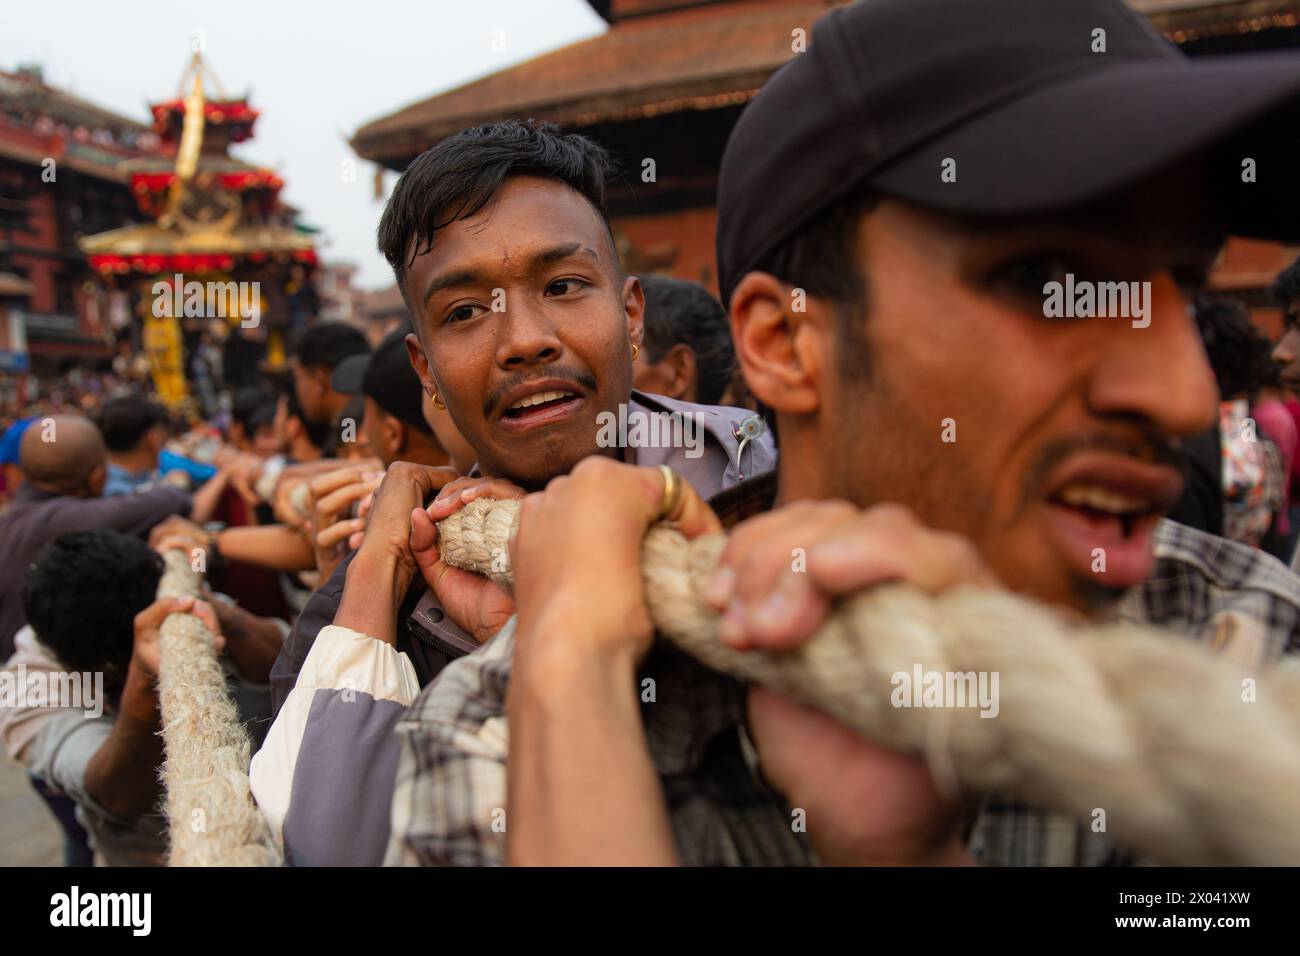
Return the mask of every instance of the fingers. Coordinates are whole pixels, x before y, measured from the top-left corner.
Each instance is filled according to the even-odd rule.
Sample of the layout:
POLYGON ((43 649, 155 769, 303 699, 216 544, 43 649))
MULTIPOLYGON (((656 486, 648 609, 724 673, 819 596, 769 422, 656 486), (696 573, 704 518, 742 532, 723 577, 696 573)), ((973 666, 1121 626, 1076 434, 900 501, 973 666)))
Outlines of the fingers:
POLYGON ((179 550, 188 551, 191 546, 192 540, 181 535, 171 534, 163 537, 152 545, 152 549, 161 554, 169 550, 179 550))
POLYGON ((995 586, 996 580, 982 561, 975 547, 963 537, 925 527, 905 507, 884 504, 861 512, 844 502, 808 502, 792 505, 744 523, 731 536, 705 598, 724 615, 718 629, 722 640, 734 647, 788 650, 805 642, 824 621, 834 601, 881 582, 903 581, 935 595, 957 585, 995 586))
POLYGON ((524 497, 526 493, 523 489, 504 479, 460 478, 443 486, 435 500, 429 507, 429 516, 436 522, 445 518, 467 503, 481 497, 497 499, 516 499, 524 497))
POLYGON ((808 576, 813 584, 829 593, 839 595, 851 593, 869 585, 889 580, 905 581, 931 594, 937 594, 960 584, 992 585, 996 582, 969 541, 959 536, 930 530, 917 525, 848 529, 808 548, 807 555, 808 576))
POLYGON ((199 618, 207 628, 212 635, 220 635, 222 631, 215 611, 209 603, 203 600, 190 598, 192 605, 188 612, 199 618))
POLYGON ((222 633, 216 613, 209 603, 191 596, 159 599, 136 615, 134 619, 135 630, 138 634, 158 630, 166 618, 171 614, 184 613, 192 614, 199 618, 212 633, 217 634, 222 633))
POLYGON ((382 479, 382 475, 343 485, 316 498, 316 512, 321 515, 333 516, 343 513, 356 501, 372 493, 382 479))
POLYGON ((167 616, 173 613, 189 613, 193 607, 196 598, 189 596, 177 598, 164 598, 156 601, 137 614, 134 619, 135 629, 137 633, 158 629, 167 616))
MULTIPOLYGON (((437 535, 436 525, 427 510, 423 508, 414 508, 411 513, 411 520, 412 530, 410 540, 410 545, 418 560, 421 553, 426 553, 434 547, 437 535)), ((430 505, 429 510, 434 506, 430 505)))
POLYGON ((717 610, 723 611, 738 596, 743 600, 752 601, 756 595, 770 593, 781 576, 797 567, 798 549, 818 539, 825 529, 833 528, 853 518, 858 511, 845 503, 828 503, 824 508, 800 502, 743 522, 732 531, 706 594, 706 600, 717 610))
POLYGON ((310 485, 313 497, 319 508, 324 506, 323 499, 342 488, 362 482, 369 482, 376 486, 383 476, 383 470, 373 471, 362 466, 351 466, 329 472, 311 481, 310 485))
MULTIPOLYGON (((679 531, 688 539, 693 539, 707 534, 720 533, 723 527, 717 516, 695 489, 695 488, 679 476, 683 486, 683 494, 680 512, 674 523, 679 531)), ((660 472, 659 495, 662 502, 664 480, 660 472)), ((659 505, 656 501, 656 512, 659 505)))
POLYGON ((365 525, 365 520, 360 518, 342 520, 328 526, 316 534, 315 543, 318 550, 327 551, 337 546, 339 542, 350 538, 355 533, 364 533, 365 525))

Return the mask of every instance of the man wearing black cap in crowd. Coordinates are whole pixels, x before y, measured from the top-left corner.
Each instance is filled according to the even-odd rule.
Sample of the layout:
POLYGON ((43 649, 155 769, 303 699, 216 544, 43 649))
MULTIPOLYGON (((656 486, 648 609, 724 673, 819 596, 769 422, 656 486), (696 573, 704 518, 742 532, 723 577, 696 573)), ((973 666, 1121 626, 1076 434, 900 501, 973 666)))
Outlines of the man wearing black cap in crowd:
MULTIPOLYGON (((708 598, 723 614, 721 638, 736 647, 788 648, 805 641, 835 599, 878 581, 904 580, 934 592, 963 583, 1005 586, 1090 616, 1117 614, 1209 641, 1225 616, 1242 624, 1232 654, 1262 665, 1285 650, 1300 621, 1300 583, 1269 556, 1162 520, 1180 491, 1178 440, 1210 425, 1217 396, 1183 288, 1200 282, 1227 232, 1283 238, 1298 221, 1293 162, 1267 130, 1293 132, 1300 108, 1300 60, 1267 55, 1189 62, 1118 0, 866 0, 821 19, 807 51, 776 73, 741 117, 724 154, 719 191, 718 270, 740 364, 752 393, 773 413, 782 444, 778 478, 756 479, 711 502, 724 523, 772 508, 734 531, 708 598), (1128 307, 1062 319, 1051 294, 1105 282, 1132 282, 1128 307), (806 554, 806 573, 793 573, 792 551, 806 554)), ((646 704, 638 664, 653 645, 637 567, 641 535, 659 513, 663 484, 640 468, 597 461, 526 500, 512 554, 518 627, 450 667, 433 690, 433 717, 407 735, 393 806, 392 862, 799 864, 803 862, 1089 864, 1123 860, 1106 835, 1035 810, 986 800, 975 817, 940 796, 923 762, 877 748, 821 714, 689 664, 656 675, 657 700, 646 704)), ((710 530, 717 520, 689 493, 678 516, 687 534, 710 530)))
MULTIPOLYGON (((331 388, 340 394, 360 395, 363 401, 359 436, 357 420, 349 421, 346 412, 339 422, 341 443, 360 442, 387 467, 397 460, 433 467, 447 466, 450 459, 423 414, 420 382, 410 364, 403 338, 410 332, 408 324, 389 334, 372 354, 357 354, 343 360, 331 374, 331 388)), ((349 538, 365 529, 365 519, 355 512, 355 507, 376 488, 382 472, 372 475, 364 465, 330 472, 311 482, 313 506, 312 524, 317 556, 317 572, 321 581, 327 581, 348 551, 349 538)))
POLYGON ((448 455, 438 442, 423 414, 422 405, 423 392, 416 374, 410 364, 404 339, 410 330, 409 324, 389 334, 371 355, 354 355, 344 360, 334 371, 331 378, 332 388, 339 393, 364 395, 365 405, 362 426, 371 448, 386 466, 395 461, 408 461, 431 466, 442 466, 448 464, 448 455))

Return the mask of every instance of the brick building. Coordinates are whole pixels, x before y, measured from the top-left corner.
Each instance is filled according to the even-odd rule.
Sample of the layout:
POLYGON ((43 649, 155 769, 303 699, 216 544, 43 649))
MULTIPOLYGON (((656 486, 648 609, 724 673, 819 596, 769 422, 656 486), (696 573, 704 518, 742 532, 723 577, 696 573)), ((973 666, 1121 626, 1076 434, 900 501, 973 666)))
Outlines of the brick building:
POLYGON ((126 305, 97 294, 86 258, 77 245, 78 237, 143 220, 119 162, 157 155, 162 145, 150 128, 45 84, 38 69, 30 68, 13 73, 0 72, 0 371, 53 370, 66 358, 102 358, 111 355, 113 319, 126 320, 126 305))

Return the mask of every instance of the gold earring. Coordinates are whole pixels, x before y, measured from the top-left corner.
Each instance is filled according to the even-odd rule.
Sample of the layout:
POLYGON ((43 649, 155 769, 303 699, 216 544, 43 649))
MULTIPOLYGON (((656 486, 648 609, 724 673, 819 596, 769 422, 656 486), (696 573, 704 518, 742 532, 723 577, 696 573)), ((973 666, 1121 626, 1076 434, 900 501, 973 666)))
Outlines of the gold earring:
POLYGON ((632 343, 631 350, 631 356, 634 362, 639 354, 639 347, 636 343, 632 343))
POLYGON ((446 407, 441 401, 437 392, 433 390, 429 390, 428 394, 434 407, 444 411, 446 407))

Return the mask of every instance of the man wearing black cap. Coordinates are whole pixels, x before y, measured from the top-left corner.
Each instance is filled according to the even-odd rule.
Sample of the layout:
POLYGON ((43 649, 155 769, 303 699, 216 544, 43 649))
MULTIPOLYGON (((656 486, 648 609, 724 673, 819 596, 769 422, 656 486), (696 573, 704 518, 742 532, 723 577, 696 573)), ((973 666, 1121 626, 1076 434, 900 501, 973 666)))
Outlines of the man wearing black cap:
POLYGON ((332 389, 343 394, 362 394, 366 403, 362 426, 371 448, 386 467, 394 461, 408 461, 436 467, 448 465, 448 455, 438 442, 423 414, 422 405, 423 389, 406 353, 405 337, 410 331, 408 325, 388 335, 372 354, 355 355, 343 360, 334 371, 331 378, 332 389))
MULTIPOLYGON (((719 187, 718 272, 745 381, 779 426, 779 480, 754 479, 714 505, 724 522, 772 507, 734 532, 709 597, 723 613, 722 638, 737 647, 789 648, 805 641, 835 599, 880 580, 904 580, 936 592, 960 583, 1000 584, 1090 616, 1117 614, 1210 641, 1228 617, 1243 625, 1229 653, 1259 665, 1279 656, 1300 623, 1300 582, 1268 556, 1162 520, 1181 489, 1179 441, 1211 424, 1217 394, 1187 304, 1228 232, 1281 239, 1297 220, 1292 135, 1300 110, 1300 60, 1272 55, 1187 61, 1118 0, 866 0, 822 18, 808 49, 776 74, 742 115, 725 152, 719 187), (1049 298, 1063 289, 1081 290, 1070 318, 1057 317, 1049 298), (1126 308, 1095 310, 1099 293, 1129 293, 1126 308), (804 574, 790 560, 797 548, 807 557, 804 574)), ((698 669, 638 709, 633 676, 648 648, 637 556, 658 488, 638 470, 611 463, 598 476, 601 497, 622 502, 629 520, 585 521, 595 489, 572 478, 529 500, 512 555, 519 622, 507 705, 480 692, 477 722, 459 727, 478 746, 474 776, 455 772, 468 747, 430 747, 399 767, 390 861, 432 862, 792 864, 796 862, 1094 864, 1124 860, 1102 832, 989 799, 974 819, 940 796, 923 762, 875 748, 823 715, 698 669), (581 576, 551 573, 571 552, 602 571, 598 594, 581 576), (509 792, 475 792, 503 784, 483 767, 509 748, 509 792), (509 835, 488 828, 482 810, 501 805, 509 835)))

